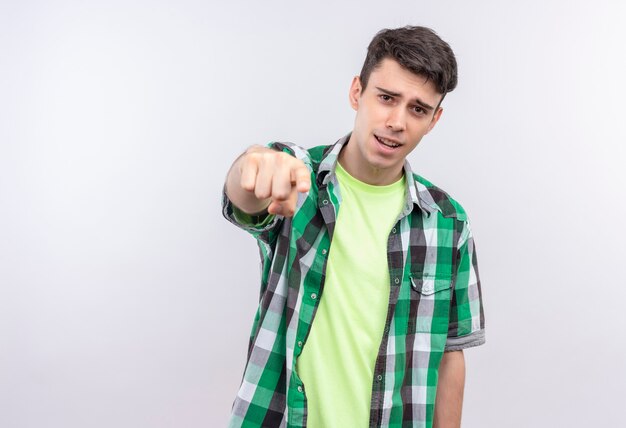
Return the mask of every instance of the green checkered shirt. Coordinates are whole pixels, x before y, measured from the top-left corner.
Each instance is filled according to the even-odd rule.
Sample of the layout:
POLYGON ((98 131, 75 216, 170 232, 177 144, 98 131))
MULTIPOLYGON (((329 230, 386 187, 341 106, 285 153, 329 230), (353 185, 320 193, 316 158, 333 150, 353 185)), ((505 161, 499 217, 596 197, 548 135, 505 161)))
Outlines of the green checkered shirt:
MULTIPOLYGON (((432 427, 439 366, 444 352, 463 349, 484 343, 484 315, 474 242, 466 213, 458 203, 443 191, 411 171, 409 163, 405 161, 406 203, 388 237, 388 262, 390 278, 390 297, 384 333, 375 365, 370 408, 370 427, 432 427)), ((223 214, 231 222, 249 232, 256 238, 262 259, 260 300, 250 337, 248 358, 242 382, 232 409, 229 427, 305 427, 307 418, 306 387, 295 372, 295 363, 305 343, 323 292, 326 265, 338 211, 341 205, 341 191, 334 171, 340 150, 349 139, 349 135, 330 146, 320 146, 306 150, 289 143, 271 143, 269 147, 287 152, 303 161, 311 171, 312 186, 308 193, 299 195, 295 214, 291 219, 280 216, 252 217, 236 209, 223 193, 223 214)))

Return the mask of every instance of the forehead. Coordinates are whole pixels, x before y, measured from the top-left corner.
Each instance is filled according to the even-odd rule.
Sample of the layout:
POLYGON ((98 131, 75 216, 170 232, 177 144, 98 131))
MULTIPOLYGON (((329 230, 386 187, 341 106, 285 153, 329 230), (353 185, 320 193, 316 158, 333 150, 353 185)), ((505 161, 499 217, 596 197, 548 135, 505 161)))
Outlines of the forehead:
POLYGON ((366 91, 371 87, 373 91, 377 87, 399 93, 404 97, 409 98, 419 98, 425 101, 427 99, 435 104, 439 101, 442 95, 439 94, 433 81, 426 78, 425 76, 416 74, 401 66, 397 61, 388 58, 384 58, 378 66, 372 70, 367 84, 366 91))

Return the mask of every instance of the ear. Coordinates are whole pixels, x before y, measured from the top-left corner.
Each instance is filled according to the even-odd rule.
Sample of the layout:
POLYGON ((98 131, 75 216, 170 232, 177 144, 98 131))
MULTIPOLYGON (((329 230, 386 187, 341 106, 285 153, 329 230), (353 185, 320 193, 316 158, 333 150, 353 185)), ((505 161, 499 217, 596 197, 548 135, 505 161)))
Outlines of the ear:
POLYGON ((443 109, 442 107, 438 107, 436 112, 434 114, 428 127, 426 134, 428 134, 434 127, 438 121, 441 116, 443 109))
POLYGON ((350 104, 354 110, 358 110, 358 105, 361 94, 362 89, 360 80, 360 76, 355 76, 352 81, 349 93, 349 100, 350 104))

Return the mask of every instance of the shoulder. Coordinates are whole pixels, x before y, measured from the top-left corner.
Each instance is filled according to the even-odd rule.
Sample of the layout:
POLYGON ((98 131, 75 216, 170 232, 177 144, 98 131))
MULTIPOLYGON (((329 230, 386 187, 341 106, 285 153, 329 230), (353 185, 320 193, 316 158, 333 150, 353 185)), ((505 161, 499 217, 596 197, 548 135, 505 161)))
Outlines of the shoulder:
POLYGON ((421 199, 432 200, 436 206, 434 208, 438 209, 442 216, 455 218, 460 221, 467 221, 467 213, 461 204, 448 193, 420 175, 413 173, 413 177, 416 183, 421 199))

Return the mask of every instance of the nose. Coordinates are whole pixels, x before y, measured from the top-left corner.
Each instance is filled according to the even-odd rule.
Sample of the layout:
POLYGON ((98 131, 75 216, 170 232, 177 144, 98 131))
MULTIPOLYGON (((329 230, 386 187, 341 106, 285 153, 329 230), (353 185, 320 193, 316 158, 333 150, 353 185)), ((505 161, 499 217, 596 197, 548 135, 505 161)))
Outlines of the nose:
POLYGON ((406 126, 406 119, 405 115, 406 113, 404 109, 399 106, 398 107, 391 109, 387 118, 386 127, 391 130, 396 132, 405 130, 406 126))

